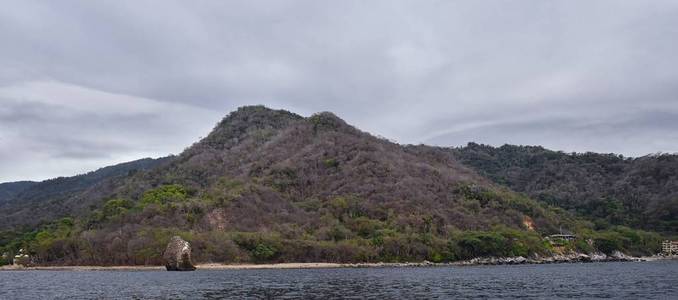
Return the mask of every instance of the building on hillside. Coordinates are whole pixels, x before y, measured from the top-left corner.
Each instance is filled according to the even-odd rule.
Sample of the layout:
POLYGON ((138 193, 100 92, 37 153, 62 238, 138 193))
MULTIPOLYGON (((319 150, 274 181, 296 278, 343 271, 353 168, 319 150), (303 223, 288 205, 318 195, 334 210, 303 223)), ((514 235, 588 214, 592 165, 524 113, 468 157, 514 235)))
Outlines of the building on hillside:
POLYGON ((662 254, 667 255, 678 255, 678 241, 674 241, 666 240, 662 242, 662 254))
POLYGON ((576 239, 576 236, 572 234, 564 234, 560 233, 562 234, 555 234, 547 236, 545 239, 547 241, 552 245, 555 246, 563 246, 567 244, 567 243, 576 239))
POLYGON ((30 264, 30 257, 26 252, 24 249, 19 249, 19 253, 15 255, 13 261, 13 265, 18 267, 21 266, 26 266, 30 264))
POLYGON ((548 239, 555 240, 557 239, 569 241, 577 239, 576 238, 576 236, 572 234, 555 234, 548 236, 548 239))

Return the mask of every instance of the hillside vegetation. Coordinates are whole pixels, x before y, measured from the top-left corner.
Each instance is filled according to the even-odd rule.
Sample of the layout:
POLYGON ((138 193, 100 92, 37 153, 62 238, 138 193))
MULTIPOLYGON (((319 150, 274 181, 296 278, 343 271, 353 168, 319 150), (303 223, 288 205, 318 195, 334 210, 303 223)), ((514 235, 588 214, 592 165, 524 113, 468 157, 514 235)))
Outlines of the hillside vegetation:
POLYGON ((182 153, 150 168, 106 179, 85 190, 58 201, 66 210, 43 218, 44 222, 36 226, 14 219, 0 236, 0 246, 13 253, 22 247, 29 249, 38 264, 159 264, 164 247, 171 236, 178 234, 192 243, 196 260, 202 262, 284 262, 434 261, 449 261, 481 256, 524 256, 549 253, 554 249, 541 238, 564 228, 577 232, 581 239, 564 246, 583 251, 623 251, 645 254, 657 251, 659 238, 657 234, 621 227, 612 227, 596 232, 593 225, 562 209, 539 202, 495 183, 457 161, 452 151, 426 146, 403 146, 372 136, 349 125, 331 113, 321 113, 305 118, 287 111, 251 106, 241 108, 224 118, 207 137, 191 146, 182 153))
POLYGON ((114 179, 131 175, 137 172, 153 168, 170 159, 166 158, 154 159, 148 158, 106 167, 88 173, 70 177, 61 177, 40 182, 20 182, 0 184, 0 228, 5 228, 17 226, 34 227, 42 222, 54 220, 59 217, 74 214, 74 207, 82 208, 90 204, 99 204, 90 202, 90 197, 79 197, 84 192, 90 190, 98 190, 103 188, 102 186, 114 179))
POLYGON ((37 182, 27 181, 19 181, 21 182, 16 182, 0 183, 0 205, 14 198, 23 191, 38 183, 37 182))
POLYGON ((598 229, 603 229, 613 225, 622 225, 673 234, 678 234, 678 155, 660 154, 636 158, 627 158, 612 154, 582 153, 566 153, 547 150, 541 147, 505 145, 497 148, 490 146, 471 143, 466 147, 458 148, 453 151, 460 162, 473 168, 483 175, 499 184, 507 186, 516 191, 525 193, 531 197, 544 203, 560 207, 579 215, 584 216, 596 224, 598 229))

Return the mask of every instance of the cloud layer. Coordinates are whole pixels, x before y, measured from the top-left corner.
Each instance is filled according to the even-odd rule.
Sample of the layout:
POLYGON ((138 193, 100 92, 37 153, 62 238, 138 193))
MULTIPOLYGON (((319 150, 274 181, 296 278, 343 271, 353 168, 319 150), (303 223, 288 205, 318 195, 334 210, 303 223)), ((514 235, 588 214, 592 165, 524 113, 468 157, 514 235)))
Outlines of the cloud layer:
POLYGON ((494 144, 538 144, 558 150, 612 152, 633 156, 678 150, 678 7, 675 1, 647 1, 366 1, 198 1, 9 1, 0 12, 0 181, 46 178, 77 173, 120 161, 179 152, 206 133, 221 117, 242 104, 263 104, 308 115, 318 111, 333 111, 360 128, 401 142, 457 146, 472 141, 494 144))
POLYGON ((148 99, 117 94, 112 94, 57 82, 29 82, 0 88, 0 98, 3 104, 0 108, 0 159, 3 167, 0 174, 12 180, 27 178, 45 178, 85 172, 113 163, 146 157, 177 153, 210 130, 213 121, 218 120, 219 115, 212 111, 178 103, 165 103, 148 99))

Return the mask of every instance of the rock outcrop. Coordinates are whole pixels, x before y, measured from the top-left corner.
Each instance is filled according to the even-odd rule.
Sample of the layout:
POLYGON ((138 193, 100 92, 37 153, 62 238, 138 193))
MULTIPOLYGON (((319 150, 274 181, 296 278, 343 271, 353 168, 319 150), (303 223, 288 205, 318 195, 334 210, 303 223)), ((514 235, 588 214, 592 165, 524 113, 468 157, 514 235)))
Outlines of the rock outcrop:
POLYGON ((521 256, 515 257, 479 257, 464 261, 451 263, 454 265, 503 265, 526 264, 543 264, 568 263, 608 262, 629 261, 644 261, 647 259, 630 256, 617 251, 609 256, 602 253, 592 253, 588 254, 572 252, 565 254, 557 254, 549 256, 532 255, 529 259, 521 256))
POLYGON ((196 269, 191 260, 191 248, 189 243, 178 236, 173 236, 168 244, 163 256, 165 263, 166 269, 169 271, 193 271, 196 269))

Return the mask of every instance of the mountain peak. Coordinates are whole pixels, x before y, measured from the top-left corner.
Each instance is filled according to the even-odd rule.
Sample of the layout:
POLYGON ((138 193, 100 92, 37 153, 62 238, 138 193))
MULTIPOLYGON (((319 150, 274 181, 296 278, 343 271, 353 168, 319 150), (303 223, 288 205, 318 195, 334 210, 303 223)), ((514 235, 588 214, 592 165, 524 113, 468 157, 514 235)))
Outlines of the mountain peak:
POLYGON ((306 119, 313 124, 315 130, 335 130, 349 128, 353 128, 343 120, 334 114, 330 112, 324 111, 326 112, 319 112, 306 119))
POLYGON ((228 115, 219 123, 217 127, 228 125, 232 125, 235 123, 246 122, 254 124, 260 123, 263 121, 272 121, 284 119, 302 119, 302 117, 289 111, 272 109, 262 105, 253 105, 249 106, 243 106, 232 112, 228 115))
POLYGON ((361 132, 331 112, 322 112, 316 113, 307 118, 301 116, 285 110, 278 110, 269 108, 262 105, 240 107, 226 116, 202 142, 203 144, 212 148, 221 149, 227 148, 240 142, 250 133, 258 131, 273 131, 282 129, 298 122, 306 123, 312 125, 315 132, 325 131, 323 132, 334 131, 354 134, 361 132))
POLYGON ((277 110, 266 107, 262 105, 257 105, 253 106, 243 106, 232 112, 219 122, 213 130, 202 142, 214 148, 222 148, 227 144, 238 141, 244 135, 251 130, 272 129, 278 129, 283 128, 296 121, 304 119, 299 115, 295 114, 285 110, 277 110))

